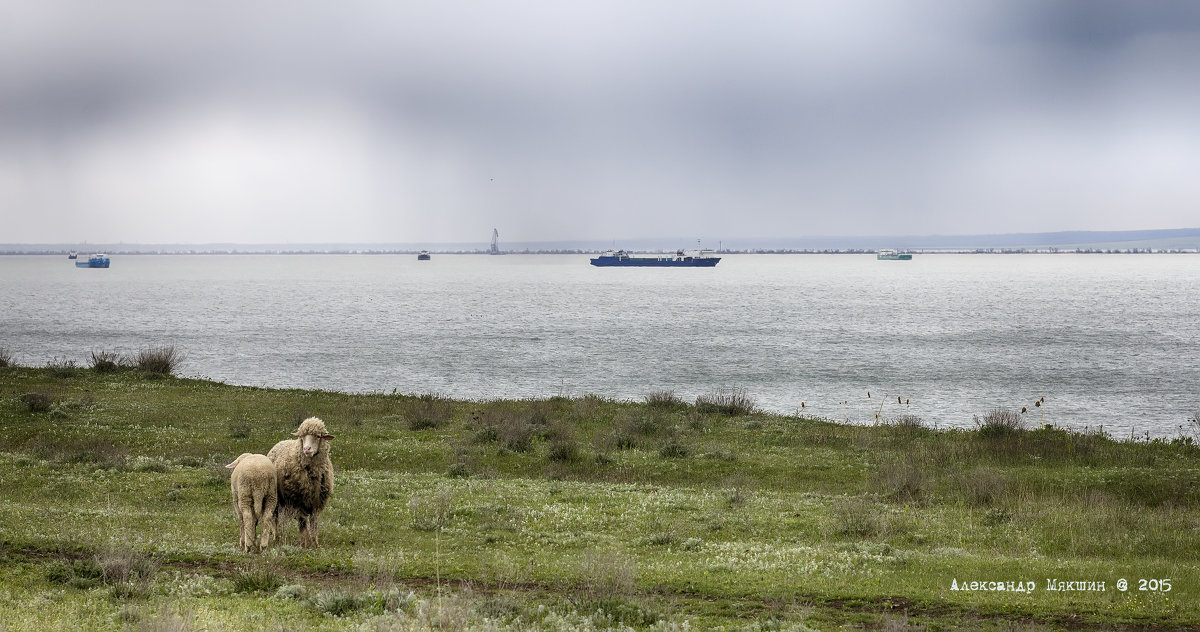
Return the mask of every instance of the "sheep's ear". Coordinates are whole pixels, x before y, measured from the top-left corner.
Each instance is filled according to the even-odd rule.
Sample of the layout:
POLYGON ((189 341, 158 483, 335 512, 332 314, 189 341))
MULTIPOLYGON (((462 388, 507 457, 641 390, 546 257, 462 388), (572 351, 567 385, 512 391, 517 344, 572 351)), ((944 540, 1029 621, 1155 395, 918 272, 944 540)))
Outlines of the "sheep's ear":
POLYGON ((294 435, 292 436, 300 436, 300 434, 299 430, 298 430, 290 434, 294 435))
POLYGON ((334 439, 334 435, 328 434, 322 436, 322 439, 327 440, 332 440, 334 439))
POLYGON ((238 460, 235 460, 235 461, 225 466, 226 468, 230 469, 234 468, 237 464, 238 460))

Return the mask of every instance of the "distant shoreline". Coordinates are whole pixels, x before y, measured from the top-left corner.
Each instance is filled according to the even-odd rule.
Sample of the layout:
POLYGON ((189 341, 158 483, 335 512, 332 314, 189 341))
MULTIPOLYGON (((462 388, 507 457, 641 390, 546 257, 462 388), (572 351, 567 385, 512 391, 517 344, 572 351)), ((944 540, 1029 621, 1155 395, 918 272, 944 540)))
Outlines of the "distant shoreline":
MULTIPOLYGON (((637 253, 672 253, 699 243, 721 254, 873 254, 882 249, 892 249, 919 254, 999 254, 1066 253, 1095 254, 1200 253, 1200 227, 1194 228, 1093 231, 1073 231, 951 235, 848 235, 752 238, 704 238, 699 242, 695 236, 617 237, 601 240, 512 240, 496 244, 500 254, 551 254, 588 255, 618 248, 637 253)), ((415 255, 421 251, 437 254, 491 254, 492 244, 477 241, 275 242, 103 242, 0 242, 0 254, 39 254, 64 255, 71 251, 83 253, 138 254, 372 254, 415 255)))

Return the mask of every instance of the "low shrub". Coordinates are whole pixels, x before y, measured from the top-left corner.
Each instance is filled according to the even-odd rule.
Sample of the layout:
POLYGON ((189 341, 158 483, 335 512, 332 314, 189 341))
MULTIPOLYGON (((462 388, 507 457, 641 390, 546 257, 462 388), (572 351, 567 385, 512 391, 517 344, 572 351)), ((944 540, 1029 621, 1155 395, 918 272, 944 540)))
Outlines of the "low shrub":
POLYGON ((478 430, 473 435, 471 440, 475 443, 494 443, 498 441, 499 435, 496 426, 487 426, 478 430))
POLYGON ((73 570, 70 564, 64 560, 56 559, 46 564, 44 569, 47 581, 54 583, 64 584, 71 580, 74 576, 73 570))
POLYGON ((5 368, 15 366, 14 361, 14 357, 11 351, 5 347, 0 347, 0 368, 5 368))
POLYGON ((568 463, 577 461, 580 457, 580 453, 578 445, 574 440, 566 439, 554 441, 550 446, 548 453, 548 457, 550 461, 568 463))
POLYGON ((901 458, 881 463, 872 480, 872 484, 881 496, 899 502, 920 502, 924 500, 929 490, 930 481, 926 472, 930 464, 922 462, 920 456, 910 453, 901 458))
POLYGON ((981 437, 988 438, 1005 437, 1024 429, 1024 424, 1020 414, 1015 410, 1000 408, 995 408, 984 415, 982 419, 974 419, 981 437))
POLYGON ((613 432, 606 437, 604 441, 605 447, 618 450, 628 450, 636 448, 638 444, 636 439, 630 434, 624 431, 619 430, 613 432))
POLYGON ((56 357, 47 363, 46 367, 52 377, 65 379, 75 377, 78 373, 79 368, 77 363, 73 360, 67 359, 61 359, 56 357))
POLYGON ((251 424, 247 421, 236 421, 229 424, 229 437, 235 439, 245 439, 250 438, 252 430, 251 424))
POLYGON ((662 421, 658 416, 642 415, 635 415, 626 420, 622 428, 625 432, 643 437, 654 436, 660 433, 664 427, 662 421))
POLYGON ((660 457, 669 458, 682 458, 687 457, 690 453, 688 446, 675 440, 670 440, 661 446, 659 450, 660 457))
POLYGON ((636 587, 638 571, 636 560, 626 557, 614 552, 587 553, 582 561, 577 575, 583 594, 591 600, 599 600, 631 593, 636 587))
POLYGON ((926 428, 922 418, 916 415, 905 413, 898 416, 891 420, 890 425, 898 428, 912 430, 920 430, 926 428))
POLYGON ((372 590, 357 592, 338 589, 324 590, 311 595, 306 600, 306 605, 314 611, 331 616, 341 617, 361 612, 376 615, 399 611, 409 607, 417 600, 414 592, 404 592, 394 587, 386 591, 372 590))
POLYGON ((649 546, 670 546, 675 544, 679 541, 679 537, 672 531, 662 531, 650 535, 643 539, 644 543, 649 546))
POLYGON ((90 360, 90 368, 97 372, 103 373, 114 372, 129 364, 128 362, 117 353, 109 351, 98 351, 92 350, 90 360))
POLYGON ((446 476, 450 478, 469 478, 471 475, 471 469, 469 465, 463 462, 456 462, 449 467, 446 472, 446 476))
POLYGON ((450 401, 434 393, 426 393, 406 401, 404 408, 404 416, 408 421, 409 429, 415 431, 440 427, 451 419, 453 415, 453 407, 450 401))
POLYGON ((743 389, 718 390, 718 392, 699 396, 696 401, 696 407, 700 412, 720 414, 726 416, 743 416, 753 414, 756 410, 756 400, 743 389))
POLYGON ((129 469, 136 472, 146 472, 163 473, 171 471, 171 465, 160 457, 140 455, 128 461, 128 465, 129 469))
POLYGON ((643 629, 653 625, 659 621, 660 615, 647 607, 623 597, 608 597, 594 602, 588 605, 588 609, 594 612, 593 619, 597 620, 598 627, 605 629, 613 628, 624 629, 643 629))
POLYGON ((978 506, 986 506, 991 505, 1003 497, 1009 485, 1009 478, 1002 471, 989 467, 979 467, 957 477, 959 492, 967 503, 978 506))
POLYGON ((674 409, 683 405, 683 401, 675 395, 674 391, 670 390, 661 390, 648 393, 644 397, 644 401, 653 408, 674 409))
POLYGON ((309 607, 320 613, 340 617, 355 613, 364 607, 365 601, 361 595, 353 592, 338 590, 324 590, 311 596, 308 601, 309 607))
POLYGON ((138 352, 133 361, 136 367, 147 374, 163 377, 172 375, 184 359, 184 354, 172 344, 164 346, 147 348, 138 352))
POLYGON ((50 411, 56 399, 49 394, 37 392, 25 393, 20 397, 20 401, 25 404, 30 412, 37 413, 45 413, 50 411))
POLYGON ((102 584, 110 586, 110 596, 120 600, 142 598, 148 595, 158 569, 158 564, 152 557, 136 551, 125 549, 112 549, 90 557, 72 560, 62 559, 52 560, 45 565, 45 573, 48 581, 81 589, 90 589, 102 584))
POLYGON ((130 549, 117 548, 106 551, 96 556, 96 562, 99 566, 105 583, 115 585, 150 582, 158 571, 158 562, 152 557, 144 553, 130 549))
POLYGON ((437 531, 447 526, 454 509, 453 495, 450 489, 442 487, 430 495, 419 494, 412 497, 409 503, 412 528, 419 531, 437 531))
POLYGON ((274 593, 284 585, 284 578, 280 575, 269 570, 260 569, 237 572, 233 575, 232 580, 235 592, 240 593, 274 593))
POLYGON ((305 586, 298 584, 289 584, 278 587, 273 596, 278 599, 291 600, 299 600, 304 598, 309 593, 305 586))
POLYGON ((832 529, 836 535, 857 538, 874 538, 885 534, 887 527, 887 523, 879 508, 873 503, 861 498, 845 500, 834 508, 832 529))
POLYGON ((127 464, 127 449, 107 440, 94 437, 75 439, 52 440, 44 437, 35 437, 25 444, 25 449, 39 458, 60 463, 75 464, 90 464, 105 469, 124 469, 127 464))
POLYGON ((532 425, 517 419, 510 419, 497 428, 498 441, 503 448, 520 453, 528 452, 532 448, 534 439, 538 433, 536 428, 532 425))

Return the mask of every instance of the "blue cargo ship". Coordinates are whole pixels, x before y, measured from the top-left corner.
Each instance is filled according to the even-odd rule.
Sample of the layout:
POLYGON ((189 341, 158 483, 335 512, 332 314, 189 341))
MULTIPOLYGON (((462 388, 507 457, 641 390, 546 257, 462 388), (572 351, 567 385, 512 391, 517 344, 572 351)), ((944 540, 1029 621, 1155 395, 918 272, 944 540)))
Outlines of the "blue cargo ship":
POLYGON ((108 268, 110 264, 110 260, 105 254, 93 254, 86 261, 78 260, 75 261, 75 266, 79 268, 108 268))
POLYGON ((591 265, 603 267, 715 267, 720 260, 712 250, 700 250, 686 253, 682 250, 677 251, 674 256, 633 256, 623 250, 610 250, 590 260, 591 265))

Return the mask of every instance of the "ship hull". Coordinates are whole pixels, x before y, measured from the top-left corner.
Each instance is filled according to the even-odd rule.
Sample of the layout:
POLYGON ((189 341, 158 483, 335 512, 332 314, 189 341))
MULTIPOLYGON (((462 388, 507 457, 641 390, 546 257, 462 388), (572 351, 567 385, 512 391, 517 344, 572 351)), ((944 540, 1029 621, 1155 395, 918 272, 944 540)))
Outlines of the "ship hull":
POLYGON ((86 261, 75 260, 75 267, 80 268, 108 268, 110 264, 110 260, 107 257, 102 259, 90 259, 86 261))
POLYGON ((601 256, 590 260, 591 265, 599 267, 714 267, 720 261, 720 257, 693 258, 676 259, 672 258, 637 258, 633 257, 623 258, 601 256))

